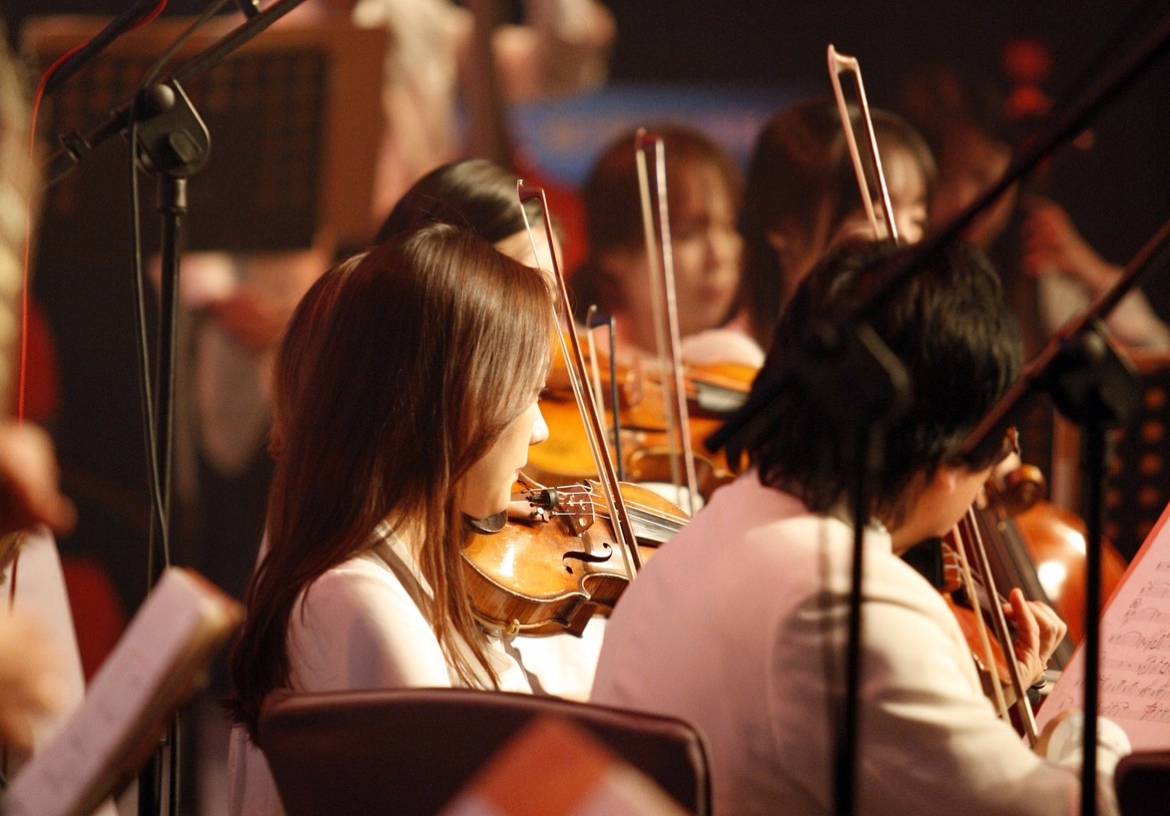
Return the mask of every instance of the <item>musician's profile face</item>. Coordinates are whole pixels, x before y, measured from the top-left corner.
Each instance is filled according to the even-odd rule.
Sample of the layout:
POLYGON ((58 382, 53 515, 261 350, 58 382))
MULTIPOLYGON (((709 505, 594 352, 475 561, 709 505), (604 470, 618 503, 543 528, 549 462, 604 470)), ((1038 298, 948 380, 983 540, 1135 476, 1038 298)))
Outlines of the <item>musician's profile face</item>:
POLYGON ((908 490, 914 494, 908 511, 901 523, 890 529, 895 553, 899 554, 927 538, 943 536, 954 527, 976 500, 991 473, 990 466, 975 471, 963 465, 944 464, 939 466, 931 476, 920 475, 919 481, 908 490))
POLYGON ((890 151, 883 166, 900 241, 907 244, 914 244, 921 240, 926 230, 929 204, 926 178, 920 163, 908 150, 898 148, 890 151))
MULTIPOLYGON (((885 178, 900 242, 904 244, 914 244, 921 240, 926 230, 929 204, 926 177, 921 164, 911 152, 901 147, 896 147, 883 152, 883 174, 885 178)), ((859 204, 858 209, 844 220, 834 236, 834 242, 852 239, 874 239, 874 231, 866 212, 859 204)), ((884 224, 884 209, 880 198, 872 203, 878 223, 879 239, 889 237, 884 224)))
POLYGON ((456 486, 457 506, 460 512, 473 518, 481 519, 505 510, 510 500, 512 488, 520 471, 527 463, 529 446, 543 442, 548 436, 548 429, 540 410, 537 396, 534 392, 531 403, 505 429, 488 450, 460 479, 456 486))
MULTIPOLYGON (((720 326, 728 318, 738 291, 741 272, 742 241, 736 226, 737 213, 734 201, 721 172, 714 164, 693 161, 676 172, 671 180, 670 201, 670 225, 674 280, 680 335, 684 337, 720 326)), ((606 260, 620 282, 622 306, 628 320, 639 325, 639 335, 653 337, 653 306, 649 277, 649 263, 644 246, 612 253, 606 260)), ((649 350, 655 348, 652 340, 638 343, 649 350)))

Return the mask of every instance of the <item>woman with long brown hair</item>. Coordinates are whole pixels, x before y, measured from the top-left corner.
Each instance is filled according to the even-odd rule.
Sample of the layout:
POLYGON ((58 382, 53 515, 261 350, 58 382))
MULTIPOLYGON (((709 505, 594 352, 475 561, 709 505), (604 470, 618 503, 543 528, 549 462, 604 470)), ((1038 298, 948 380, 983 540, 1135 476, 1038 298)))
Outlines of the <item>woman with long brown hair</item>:
POLYGON ((434 224, 371 249, 343 280, 284 426, 269 507, 269 549, 248 590, 248 616, 231 658, 234 730, 229 798, 232 812, 281 813, 280 802, 254 740, 262 701, 273 688, 313 691, 410 686, 456 686, 530 691, 529 678, 498 635, 485 629, 473 617, 461 569, 466 517, 487 517, 506 508, 517 472, 527 460, 527 448, 548 434, 536 402, 547 371, 552 323, 551 293, 543 276, 499 253, 478 235, 450 226, 434 224))

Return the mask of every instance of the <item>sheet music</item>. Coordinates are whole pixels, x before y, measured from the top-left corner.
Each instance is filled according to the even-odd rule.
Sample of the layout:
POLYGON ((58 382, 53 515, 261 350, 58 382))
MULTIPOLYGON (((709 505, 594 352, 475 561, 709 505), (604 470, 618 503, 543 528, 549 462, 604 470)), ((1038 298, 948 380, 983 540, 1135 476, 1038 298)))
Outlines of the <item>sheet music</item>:
MULTIPOLYGON (((1170 522, 1170 510, 1168 506, 1133 560, 1103 612, 1101 624, 1101 659, 1099 669, 1099 714, 1116 722, 1125 730, 1135 750, 1170 748, 1170 522)), ((1041 728, 1061 710, 1081 707, 1084 687, 1084 650, 1079 647, 1037 714, 1037 725, 1041 728)))
POLYGON ((148 757, 171 713, 194 692, 193 680, 206 670, 216 649, 242 619, 242 607, 195 573, 172 566, 165 571, 92 682, 84 701, 52 741, 34 755, 12 782, 3 801, 6 816, 86 816, 148 757))

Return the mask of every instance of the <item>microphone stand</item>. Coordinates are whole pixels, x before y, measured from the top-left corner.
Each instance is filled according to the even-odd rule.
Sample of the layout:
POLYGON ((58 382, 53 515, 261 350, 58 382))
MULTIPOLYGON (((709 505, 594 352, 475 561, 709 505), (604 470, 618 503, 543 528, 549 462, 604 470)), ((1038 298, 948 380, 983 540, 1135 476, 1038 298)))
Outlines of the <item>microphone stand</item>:
POLYGON ((118 37, 137 24, 159 4, 159 0, 139 0, 132 7, 124 11, 103 28, 98 34, 62 63, 46 82, 43 91, 46 96, 53 92, 86 63, 103 50, 118 37))
MULTIPOLYGON (((151 502, 160 504, 151 515, 150 563, 157 543, 166 541, 170 516, 170 483, 174 413, 176 328, 182 219, 187 214, 187 179, 205 165, 210 151, 210 137, 206 127, 179 84, 207 71, 305 0, 283 0, 246 21, 215 44, 194 56, 166 79, 147 87, 113 111, 104 123, 83 137, 74 132, 60 136, 62 148, 50 157, 43 174, 48 187, 72 171, 91 149, 118 132, 125 135, 134 122, 137 134, 133 160, 158 177, 157 208, 162 217, 160 305, 159 334, 155 376, 158 398, 154 416, 144 418, 155 427, 154 465, 158 483, 151 493, 151 502)), ((161 812, 163 769, 161 746, 139 775, 138 816, 156 816, 161 812)), ((54 88, 141 16, 136 7, 110 24, 55 75, 54 88)), ((168 800, 170 813, 178 813, 179 779, 178 718, 167 729, 170 752, 168 800)), ((157 577, 152 567, 147 577, 152 586, 157 577)), ((153 5, 155 0, 137 5, 153 5)))
MULTIPOLYGON (((186 82, 208 70, 304 2, 306 0, 281 0, 234 29, 213 45, 196 54, 158 84, 165 85, 172 81, 186 82)), ((104 122, 83 135, 73 131, 57 136, 62 146, 48 158, 41 172, 48 188, 70 173, 91 150, 115 134, 125 134, 134 100, 129 99, 112 111, 104 122)), ((70 73, 80 67, 79 63, 71 68, 70 73)), ((86 56, 94 56, 95 50, 86 56)))
MULTIPOLYGON (((158 177, 157 208, 162 217, 160 307, 156 384, 158 396, 154 417, 146 419, 155 423, 155 467, 160 479, 159 496, 162 505, 161 512, 152 514, 150 560, 157 542, 168 540, 168 531, 162 528, 169 520, 175 381, 175 356, 182 218, 187 214, 187 179, 205 165, 210 151, 210 134, 176 80, 146 88, 135 104, 134 120, 141 119, 134 159, 158 177)), ((161 811, 161 759, 157 752, 140 775, 138 810, 139 816, 153 816, 161 811)), ((178 739, 177 721, 171 723, 168 740, 170 745, 170 770, 169 801, 171 812, 177 812, 178 786, 178 739)), ((148 579, 152 586, 158 576, 152 569, 148 579)))
POLYGON ((1096 807, 1097 719, 1099 684, 1101 577, 1104 484, 1110 453, 1106 430, 1124 425, 1136 409, 1141 395, 1130 366, 1115 353, 1102 334, 1102 320, 1162 255, 1170 241, 1170 219, 1164 223, 1131 260, 1116 283, 1096 299, 1087 309, 1060 328, 1020 377, 964 441, 963 451, 970 452, 990 434, 1001 433, 1025 400, 1046 389, 1061 412, 1082 427, 1081 467, 1084 477, 1086 536, 1086 588, 1084 654, 1084 714, 1081 815, 1093 816, 1096 807))

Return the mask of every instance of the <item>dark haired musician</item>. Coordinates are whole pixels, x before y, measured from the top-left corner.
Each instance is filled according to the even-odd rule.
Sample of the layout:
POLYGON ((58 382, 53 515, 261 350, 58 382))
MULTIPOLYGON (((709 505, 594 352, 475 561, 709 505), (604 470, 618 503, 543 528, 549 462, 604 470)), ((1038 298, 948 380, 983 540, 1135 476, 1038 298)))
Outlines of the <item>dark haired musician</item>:
MULTIPOLYGON (((819 398, 807 389, 789 388, 771 406, 764 425, 746 444, 753 468, 719 492, 685 529, 658 552, 623 596, 609 624, 591 699, 598 702, 666 713, 695 721, 709 741, 715 814, 824 814, 834 811, 835 718, 843 691, 852 544, 848 494, 853 468, 840 454, 839 429, 819 398)), ((964 437, 1016 377, 1022 364, 1018 331, 992 267, 974 249, 960 244, 938 257, 869 317, 869 323, 907 369, 913 385, 912 405, 881 437, 884 454, 875 484, 865 542, 857 812, 865 814, 1072 814, 1080 798, 1076 756, 1041 757, 1029 750, 984 696, 968 645, 942 596, 898 557, 908 546, 948 531, 970 506, 1000 455, 998 441, 969 457, 959 455, 964 437)), ((781 320, 760 383, 786 363, 785 353, 814 321, 859 297, 891 251, 870 244, 845 246, 822 262, 801 285, 781 320)), ((1037 679, 1066 628, 1052 611, 1015 591, 1008 612, 1020 632, 1014 649, 1027 683, 1037 679)), ((1110 773, 1128 741, 1113 723, 1103 723, 1101 772, 1110 773)), ((1043 745, 1079 746, 1074 717, 1040 738, 1043 745)), ((1101 813, 1116 813, 1111 784, 1100 786, 1101 813)))

